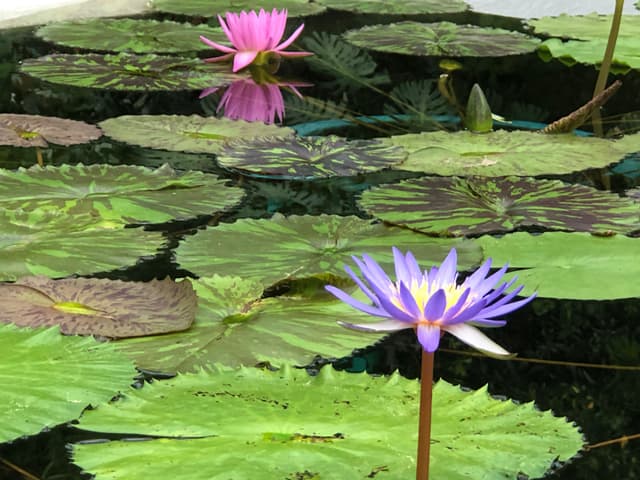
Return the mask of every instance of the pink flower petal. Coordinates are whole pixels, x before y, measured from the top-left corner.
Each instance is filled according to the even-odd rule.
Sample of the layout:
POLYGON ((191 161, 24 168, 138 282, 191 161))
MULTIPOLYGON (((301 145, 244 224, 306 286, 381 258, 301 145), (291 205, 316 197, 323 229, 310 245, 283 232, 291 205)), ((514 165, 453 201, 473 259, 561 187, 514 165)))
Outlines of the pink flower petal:
POLYGON ((257 55, 257 51, 242 51, 236 53, 234 57, 233 69, 232 69, 234 73, 246 67, 252 63, 255 59, 257 55))
POLYGON ((304 23, 299 26, 289 38, 279 45, 272 50, 274 50, 279 52, 283 50, 293 43, 295 40, 300 34, 304 28, 304 23))
POLYGON ((221 51, 225 53, 235 53, 236 51, 235 49, 219 44, 203 36, 199 36, 200 40, 207 45, 213 48, 221 51))

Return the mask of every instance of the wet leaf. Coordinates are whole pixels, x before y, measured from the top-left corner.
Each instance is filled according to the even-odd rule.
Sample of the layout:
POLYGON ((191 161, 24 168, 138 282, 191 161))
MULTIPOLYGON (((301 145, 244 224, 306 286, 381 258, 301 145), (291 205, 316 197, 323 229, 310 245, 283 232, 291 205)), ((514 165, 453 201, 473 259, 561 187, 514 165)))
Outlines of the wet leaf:
POLYGON ((468 5, 462 0, 451 0, 444 2, 437 0, 408 0, 400 2, 390 2, 387 0, 319 0, 319 3, 332 9, 357 13, 395 15, 393 14, 404 15, 435 14, 463 12, 468 9, 468 5))
POLYGON ((214 17, 217 15, 224 15, 227 11, 236 12, 252 10, 258 11, 261 8, 270 11, 274 8, 281 9, 286 8, 288 11, 288 17, 294 17, 312 15, 323 12, 326 8, 318 2, 306 0, 190 0, 154 0, 153 7, 156 11, 167 12, 177 14, 198 16, 205 17, 214 17))
POLYGON ((0 114, 0 145, 6 145, 24 147, 47 147, 49 143, 65 146, 86 143, 99 138, 102 134, 101 130, 95 126, 84 122, 54 117, 48 117, 36 115, 14 114, 0 114))

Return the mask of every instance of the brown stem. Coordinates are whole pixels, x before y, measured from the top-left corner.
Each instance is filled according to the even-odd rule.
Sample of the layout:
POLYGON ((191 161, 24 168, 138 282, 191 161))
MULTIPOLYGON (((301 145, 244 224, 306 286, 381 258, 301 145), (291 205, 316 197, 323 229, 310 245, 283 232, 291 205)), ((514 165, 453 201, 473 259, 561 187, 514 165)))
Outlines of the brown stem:
POLYGON ((416 476, 416 480, 428 480, 429 476, 430 442, 431 430, 432 398, 434 354, 422 350, 421 375, 421 386, 418 442, 416 476))

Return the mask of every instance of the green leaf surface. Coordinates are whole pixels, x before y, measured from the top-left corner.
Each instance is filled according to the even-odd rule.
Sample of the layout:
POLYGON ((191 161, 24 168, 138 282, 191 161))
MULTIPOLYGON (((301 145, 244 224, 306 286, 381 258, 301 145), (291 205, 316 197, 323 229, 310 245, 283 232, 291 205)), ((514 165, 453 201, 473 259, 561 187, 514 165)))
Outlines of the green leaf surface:
POLYGON ((238 138, 249 139, 267 136, 287 136, 295 134, 292 129, 273 125, 267 125, 260 122, 249 122, 224 118, 203 117, 196 115, 187 116, 173 115, 126 115, 105 120, 99 124, 106 135, 122 142, 147 147, 181 152, 204 153, 218 154, 226 142, 238 138))
POLYGON ((332 9, 357 13, 395 15, 393 14, 404 15, 435 14, 452 13, 462 12, 468 9, 468 5, 463 0, 451 0, 444 2, 437 0, 408 0, 400 2, 390 2, 387 0, 318 0, 321 4, 332 9))
POLYGON ((308 0, 261 0, 257 1, 251 0, 153 0, 153 9, 159 11, 177 14, 198 16, 205 17, 213 17, 217 15, 224 15, 227 11, 235 12, 264 9, 270 11, 274 8, 288 10, 288 17, 293 17, 313 15, 323 12, 326 8, 318 2, 311 2, 308 0))
POLYGON ((571 134, 547 135, 536 132, 500 130, 483 134, 476 134, 466 131, 451 133, 441 131, 394 136, 385 141, 391 144, 405 147, 409 152, 409 158, 401 165, 401 169, 445 176, 506 176, 510 175, 529 176, 548 174, 563 174, 593 168, 601 168, 620 160, 627 154, 640 150, 640 134, 629 135, 618 141, 606 139, 577 137, 571 134))
MULTIPOLYGON (((250 369, 230 370, 183 375, 133 391, 120 400, 86 413, 80 423, 80 428, 99 432, 135 434, 169 437, 137 442, 120 441, 73 445, 73 461, 100 480, 114 480, 138 478, 182 478, 209 480, 236 478, 263 478, 267 471, 270 479, 327 478, 338 480, 366 479, 377 475, 392 480, 405 480, 415 474, 415 454, 417 438, 419 383, 399 376, 379 377, 341 372, 326 367, 315 377, 309 377, 305 371, 286 368, 277 372, 250 369)), ((434 387, 430 475, 435 479, 459 480, 473 478, 492 480, 514 478, 519 474, 539 478, 556 460, 566 461, 583 447, 580 431, 563 418, 536 409, 532 403, 522 404, 491 398, 485 388, 469 392, 441 380, 434 387)))
POLYGON ((40 329, 22 329, 12 325, 0 325, 0 350, 2 354, 2 368, 0 372, 0 386, 2 393, 0 400, 0 442, 7 442, 23 436, 36 434, 42 430, 77 418, 87 406, 106 402, 120 391, 127 389, 136 373, 132 364, 109 343, 98 344, 94 339, 60 335, 58 328, 40 329))
POLYGON ((369 213, 387 222, 411 228, 422 232, 440 235, 475 235, 485 233, 509 231, 523 227, 533 227, 556 230, 627 233, 640 228, 640 205, 627 198, 581 185, 570 185, 557 180, 541 180, 519 177, 503 177, 488 179, 484 177, 459 178, 455 177, 428 177, 405 180, 399 183, 377 187, 363 193, 360 205, 369 213))
POLYGON ((68 146, 77 144, 86 143, 99 138, 102 134, 101 130, 95 126, 84 122, 54 117, 20 114, 0 114, 0 145, 7 145, 25 147, 47 147, 49 142, 55 144, 68 146))
POLYGON ((231 224, 223 224, 200 231, 181 242, 176 251, 177 262, 183 267, 200 276, 223 275, 235 275, 260 282, 266 287, 285 279, 297 279, 327 274, 345 277, 344 265, 352 263, 351 256, 367 253, 385 268, 393 268, 392 245, 404 250, 411 250, 420 263, 426 267, 440 263, 454 245, 458 250, 460 269, 466 269, 479 263, 479 252, 473 242, 448 239, 431 238, 405 229, 378 224, 352 216, 345 217, 330 215, 285 217, 277 213, 270 219, 241 219, 231 224))
POLYGON ((346 40, 362 48, 383 52, 419 56, 476 57, 495 57, 528 53, 534 51, 541 42, 536 38, 517 32, 494 28, 455 24, 450 22, 424 23, 407 21, 391 24, 367 26, 357 30, 351 30, 343 34, 346 40))
POLYGON ((239 202, 244 193, 242 189, 225 186, 226 181, 213 175, 195 171, 190 171, 180 175, 166 165, 154 170, 144 167, 122 165, 116 166, 100 164, 87 166, 66 164, 59 167, 34 167, 12 171, 0 169, 0 208, 34 210, 63 211, 70 215, 87 214, 113 222, 132 223, 160 223, 175 219, 182 220, 226 210, 239 202))
POLYGON ((134 91, 164 91, 199 90, 213 86, 224 86, 243 78, 242 74, 233 74, 227 65, 206 63, 199 59, 154 55, 156 54, 140 55, 121 53, 117 55, 82 54, 54 54, 34 59, 27 59, 22 63, 21 71, 42 80, 58 84, 89 88, 134 91))
POLYGON ((629 298, 640 296, 640 261, 640 238, 631 238, 619 235, 611 236, 595 236, 584 233, 551 232, 537 235, 525 233, 513 233, 500 238, 485 236, 478 239, 487 257, 491 257, 495 264, 509 263, 510 267, 518 270, 504 277, 509 278, 517 274, 518 282, 526 286, 520 294, 525 296, 537 291, 540 297, 586 300, 603 300, 629 298))

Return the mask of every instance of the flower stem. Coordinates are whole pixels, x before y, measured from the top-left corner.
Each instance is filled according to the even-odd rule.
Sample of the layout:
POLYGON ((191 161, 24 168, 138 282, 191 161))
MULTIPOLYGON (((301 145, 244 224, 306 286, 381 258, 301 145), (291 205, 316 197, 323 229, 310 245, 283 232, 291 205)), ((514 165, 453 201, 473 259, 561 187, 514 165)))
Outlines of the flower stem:
POLYGON ((434 353, 430 353, 422 350, 421 375, 421 387, 418 442, 416 476, 416 480, 428 480, 429 474, 430 443, 431 431, 432 396, 434 353))

